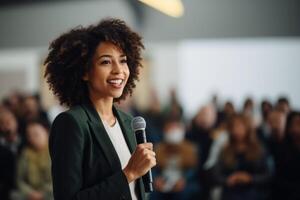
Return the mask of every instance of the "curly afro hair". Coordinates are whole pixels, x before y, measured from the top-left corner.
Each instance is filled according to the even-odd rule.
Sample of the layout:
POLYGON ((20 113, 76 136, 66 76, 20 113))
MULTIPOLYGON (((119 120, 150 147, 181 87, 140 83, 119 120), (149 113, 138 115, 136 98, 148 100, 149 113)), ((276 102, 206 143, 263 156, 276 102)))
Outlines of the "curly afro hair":
POLYGON ((87 83, 82 80, 83 75, 91 69, 92 65, 92 59, 98 45, 102 42, 110 42, 119 47, 124 52, 127 57, 127 63, 129 68, 130 74, 121 96, 113 101, 119 101, 126 98, 127 95, 131 95, 134 87, 135 87, 135 81, 138 80, 139 69, 142 65, 141 51, 144 47, 141 37, 136 33, 132 31, 122 20, 109 18, 101 21, 96 25, 92 25, 86 28, 79 26, 60 36, 51 43, 49 47, 49 53, 44 63, 46 66, 46 70, 44 76, 46 78, 50 88, 57 97, 62 105, 73 106, 83 103, 88 98, 88 90, 87 83))

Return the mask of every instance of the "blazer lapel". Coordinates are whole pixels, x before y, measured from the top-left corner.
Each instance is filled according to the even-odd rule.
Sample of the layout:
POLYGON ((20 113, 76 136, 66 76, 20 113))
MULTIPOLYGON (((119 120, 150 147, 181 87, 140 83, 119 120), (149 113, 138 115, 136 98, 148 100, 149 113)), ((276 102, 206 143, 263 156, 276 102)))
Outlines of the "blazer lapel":
POLYGON ((89 120, 87 123, 92 130, 92 134, 94 135, 97 142, 100 146, 103 151, 106 158, 112 168, 114 169, 117 167, 121 168, 121 166, 120 161, 112 143, 104 126, 97 112, 91 103, 87 103, 82 105, 88 116, 89 120))
POLYGON ((136 147, 136 139, 134 135, 133 131, 131 127, 131 120, 128 116, 121 112, 113 106, 113 111, 117 118, 121 127, 124 137, 131 153, 131 155, 134 151, 136 147))

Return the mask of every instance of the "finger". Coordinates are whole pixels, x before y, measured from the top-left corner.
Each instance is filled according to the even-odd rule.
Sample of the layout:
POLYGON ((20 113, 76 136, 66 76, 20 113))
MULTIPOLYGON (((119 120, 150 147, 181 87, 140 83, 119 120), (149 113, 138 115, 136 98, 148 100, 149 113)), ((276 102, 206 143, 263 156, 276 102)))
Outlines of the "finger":
POLYGON ((156 157, 156 153, 153 151, 151 151, 152 156, 155 157, 156 157))
POLYGON ((142 150, 142 154, 145 156, 150 155, 152 157, 156 157, 156 153, 153 151, 145 148, 145 149, 142 150))
POLYGON ((153 150, 153 144, 151 143, 141 143, 143 144, 139 144, 138 147, 141 148, 145 148, 151 150, 153 150))
POLYGON ((156 162, 156 159, 154 155, 154 152, 147 149, 143 150, 146 152, 144 154, 143 152, 143 157, 146 162, 156 162))

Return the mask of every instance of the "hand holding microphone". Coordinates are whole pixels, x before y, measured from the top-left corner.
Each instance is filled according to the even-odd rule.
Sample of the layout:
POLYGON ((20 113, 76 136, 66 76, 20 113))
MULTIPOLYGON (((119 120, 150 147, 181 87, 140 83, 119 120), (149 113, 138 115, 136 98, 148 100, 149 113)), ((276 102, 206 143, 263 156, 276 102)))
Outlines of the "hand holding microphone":
POLYGON ((132 121, 132 127, 135 133, 137 141, 138 144, 136 149, 132 155, 127 165, 124 169, 123 171, 126 176, 129 183, 137 179, 142 176, 143 176, 143 180, 145 187, 145 191, 148 192, 154 191, 153 190, 152 184, 153 180, 152 179, 151 168, 155 166, 156 164, 155 152, 153 150, 153 146, 151 143, 147 143, 146 138, 145 127, 146 129, 146 124, 145 120, 141 117, 135 117, 132 121))

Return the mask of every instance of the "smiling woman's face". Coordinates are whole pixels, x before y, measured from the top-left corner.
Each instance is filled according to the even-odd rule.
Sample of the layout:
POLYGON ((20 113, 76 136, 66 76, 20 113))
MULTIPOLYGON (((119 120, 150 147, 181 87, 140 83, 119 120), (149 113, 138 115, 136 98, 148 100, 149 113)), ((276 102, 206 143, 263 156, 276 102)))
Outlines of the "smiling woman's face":
POLYGON ((125 53, 119 48, 113 44, 109 42, 101 42, 98 46, 95 52, 93 59, 93 65, 89 72, 84 75, 83 80, 88 82, 89 95, 98 98, 106 98, 110 97, 115 98, 119 98, 122 94, 130 73, 127 63, 127 59, 125 53))

